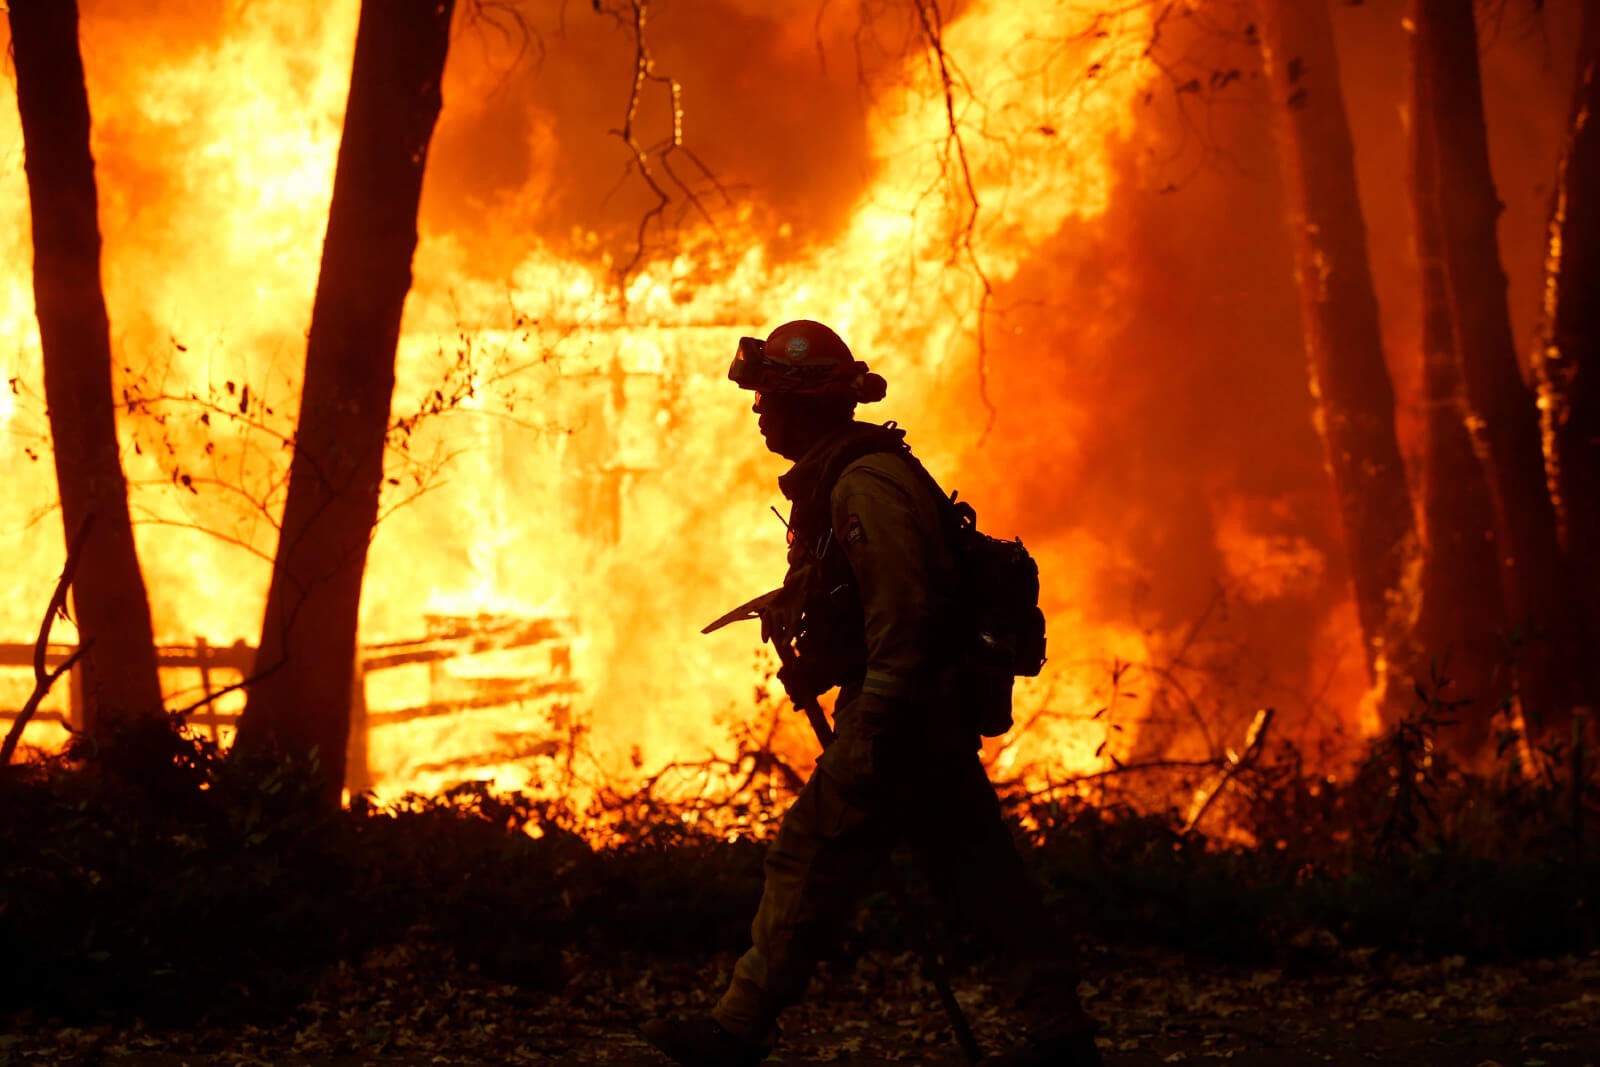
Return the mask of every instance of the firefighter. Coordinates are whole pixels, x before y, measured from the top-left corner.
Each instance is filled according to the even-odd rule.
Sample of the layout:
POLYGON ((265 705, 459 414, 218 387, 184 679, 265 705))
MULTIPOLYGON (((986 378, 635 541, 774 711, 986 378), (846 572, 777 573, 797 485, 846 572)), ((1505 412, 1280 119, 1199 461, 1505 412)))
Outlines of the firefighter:
POLYGON ((763 617, 764 635, 781 642, 799 638, 799 654, 779 675, 791 694, 809 696, 837 685, 834 740, 787 814, 766 859, 764 890, 752 928, 752 946, 736 964, 730 985, 707 1018, 649 1020, 641 1028, 647 1041, 686 1067, 743 1067, 761 1062, 776 1039, 779 1013, 800 999, 816 963, 862 886, 900 840, 909 842, 941 904, 978 921, 1002 951, 1028 1031, 1024 1043, 984 1062, 1015 1067, 1086 1067, 1099 1064, 1091 1023, 1080 1007, 1068 943, 1048 917, 1001 814, 998 800, 978 756, 979 734, 965 706, 963 681, 948 648, 956 604, 957 566, 942 518, 942 493, 908 452, 902 430, 853 420, 856 403, 882 400, 887 387, 826 325, 803 319, 777 327, 764 341, 743 338, 729 377, 755 394, 754 409, 767 448, 795 463, 778 484, 791 503, 790 566, 782 594, 763 617))

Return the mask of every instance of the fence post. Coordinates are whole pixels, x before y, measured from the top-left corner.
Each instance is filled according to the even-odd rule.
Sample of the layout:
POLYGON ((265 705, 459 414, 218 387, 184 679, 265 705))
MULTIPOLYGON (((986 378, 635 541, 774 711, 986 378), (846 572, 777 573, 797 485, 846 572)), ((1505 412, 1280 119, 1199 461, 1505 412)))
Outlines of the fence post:
POLYGON ((212 742, 220 745, 220 728, 219 715, 215 706, 210 703, 212 692, 210 669, 211 650, 205 638, 196 634, 196 661, 200 676, 203 694, 207 702, 205 706, 209 717, 210 731, 212 742))
POLYGON ((84 684, 82 675, 83 667, 80 661, 68 671, 68 689, 69 699, 68 720, 73 731, 80 731, 84 729, 85 721, 85 703, 84 684))
POLYGON ((352 678, 349 727, 346 758, 345 788, 352 798, 366 792, 372 786, 369 762, 367 707, 365 695, 365 666, 358 646, 352 678))

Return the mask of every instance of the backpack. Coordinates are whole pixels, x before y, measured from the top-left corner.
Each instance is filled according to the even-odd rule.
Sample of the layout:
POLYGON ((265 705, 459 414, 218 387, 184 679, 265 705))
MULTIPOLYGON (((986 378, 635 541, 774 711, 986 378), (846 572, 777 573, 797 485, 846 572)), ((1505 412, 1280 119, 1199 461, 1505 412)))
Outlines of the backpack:
POLYGON ((1020 539, 1002 540, 979 531, 975 509, 953 492, 947 497, 918 461, 910 460, 943 502, 947 536, 961 576, 954 641, 958 662, 963 666, 956 696, 973 710, 972 720, 981 736, 998 737, 1012 728, 1012 688, 1015 677, 1037 677, 1046 661, 1046 624, 1039 602, 1040 586, 1038 566, 1020 539))
MULTIPOLYGON (((1046 659, 1046 624, 1039 604, 1040 586, 1038 566, 1019 538, 1004 540, 983 533, 978 527, 976 509, 953 492, 948 495, 904 443, 904 433, 892 423, 866 428, 831 457, 819 482, 812 513, 826 500, 846 467, 856 459, 879 451, 900 455, 939 502, 946 540, 954 557, 960 586, 956 592, 953 624, 945 635, 956 665, 954 699, 981 736, 1000 736, 1012 727, 1012 692, 1014 677, 1037 677, 1046 659)), ((850 631, 848 622, 834 604, 811 604, 812 611, 831 609, 842 633, 850 631)))

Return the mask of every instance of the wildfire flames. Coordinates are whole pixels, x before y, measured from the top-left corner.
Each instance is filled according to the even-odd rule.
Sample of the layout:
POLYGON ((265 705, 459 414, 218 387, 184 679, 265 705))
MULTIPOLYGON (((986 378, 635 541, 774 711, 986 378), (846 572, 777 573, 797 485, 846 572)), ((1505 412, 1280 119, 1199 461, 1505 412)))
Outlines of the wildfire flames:
MULTIPOLYGON (((1303 738, 1360 730, 1361 657, 1310 421, 1277 208, 1225 226, 1203 217, 1246 212, 1261 188, 1232 192, 1202 173, 1180 206, 1158 188, 1187 164, 1180 121, 1148 103, 1166 76, 1146 57, 1149 12, 1097 18, 1088 2, 973 0, 942 26, 943 64, 916 20, 838 4, 780 15, 743 0, 659 8, 648 30, 654 65, 626 127, 636 55, 630 25, 583 9, 512 17, 487 4, 459 18, 425 184, 414 285, 406 305, 384 506, 363 590, 362 645, 376 658, 411 640, 537 624, 543 637, 470 655, 392 663, 366 673, 372 780, 385 794, 492 776, 505 787, 538 785, 578 738, 596 774, 620 777, 727 749, 730 724, 752 723, 778 696, 752 626, 700 637, 700 626, 782 576, 781 461, 761 451, 746 397, 723 379, 737 337, 797 316, 827 320, 891 383, 888 401, 861 416, 901 421, 930 470, 975 503, 990 532, 1021 536, 1041 562, 1052 657, 1042 677, 1018 689, 1019 736, 993 753, 1003 769, 1048 778, 1145 751, 1208 754, 1235 743, 1258 704, 1276 703, 1303 738), (658 202, 619 131, 634 136, 669 202, 658 202), (1224 297, 1192 291, 1211 266, 1233 278, 1224 297)), ((82 7, 125 467, 157 632, 163 644, 254 642, 260 625, 353 50, 358 3, 185 5, 158 16, 105 0, 82 7)), ((4 511, 0 625, 7 641, 30 641, 63 554, 44 412, 20 129, 10 104, 0 110, 0 425, 14 459, 4 511)), ((164 675, 173 708, 199 699, 197 672, 164 675)), ((56 745, 61 728, 41 721, 27 740, 56 745)))

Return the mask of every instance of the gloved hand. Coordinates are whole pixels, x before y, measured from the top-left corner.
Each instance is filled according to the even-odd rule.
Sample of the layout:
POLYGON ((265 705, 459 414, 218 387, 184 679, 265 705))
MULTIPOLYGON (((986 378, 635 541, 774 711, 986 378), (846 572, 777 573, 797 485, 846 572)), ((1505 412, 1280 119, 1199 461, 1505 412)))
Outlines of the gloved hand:
POLYGON ((776 644, 792 641, 798 633, 802 615, 802 607, 798 597, 790 595, 788 589, 760 614, 761 636, 763 643, 770 642, 776 644))
POLYGON ((795 656, 782 665, 777 673, 778 678, 792 702, 798 705, 812 701, 831 686, 807 660, 795 656))

